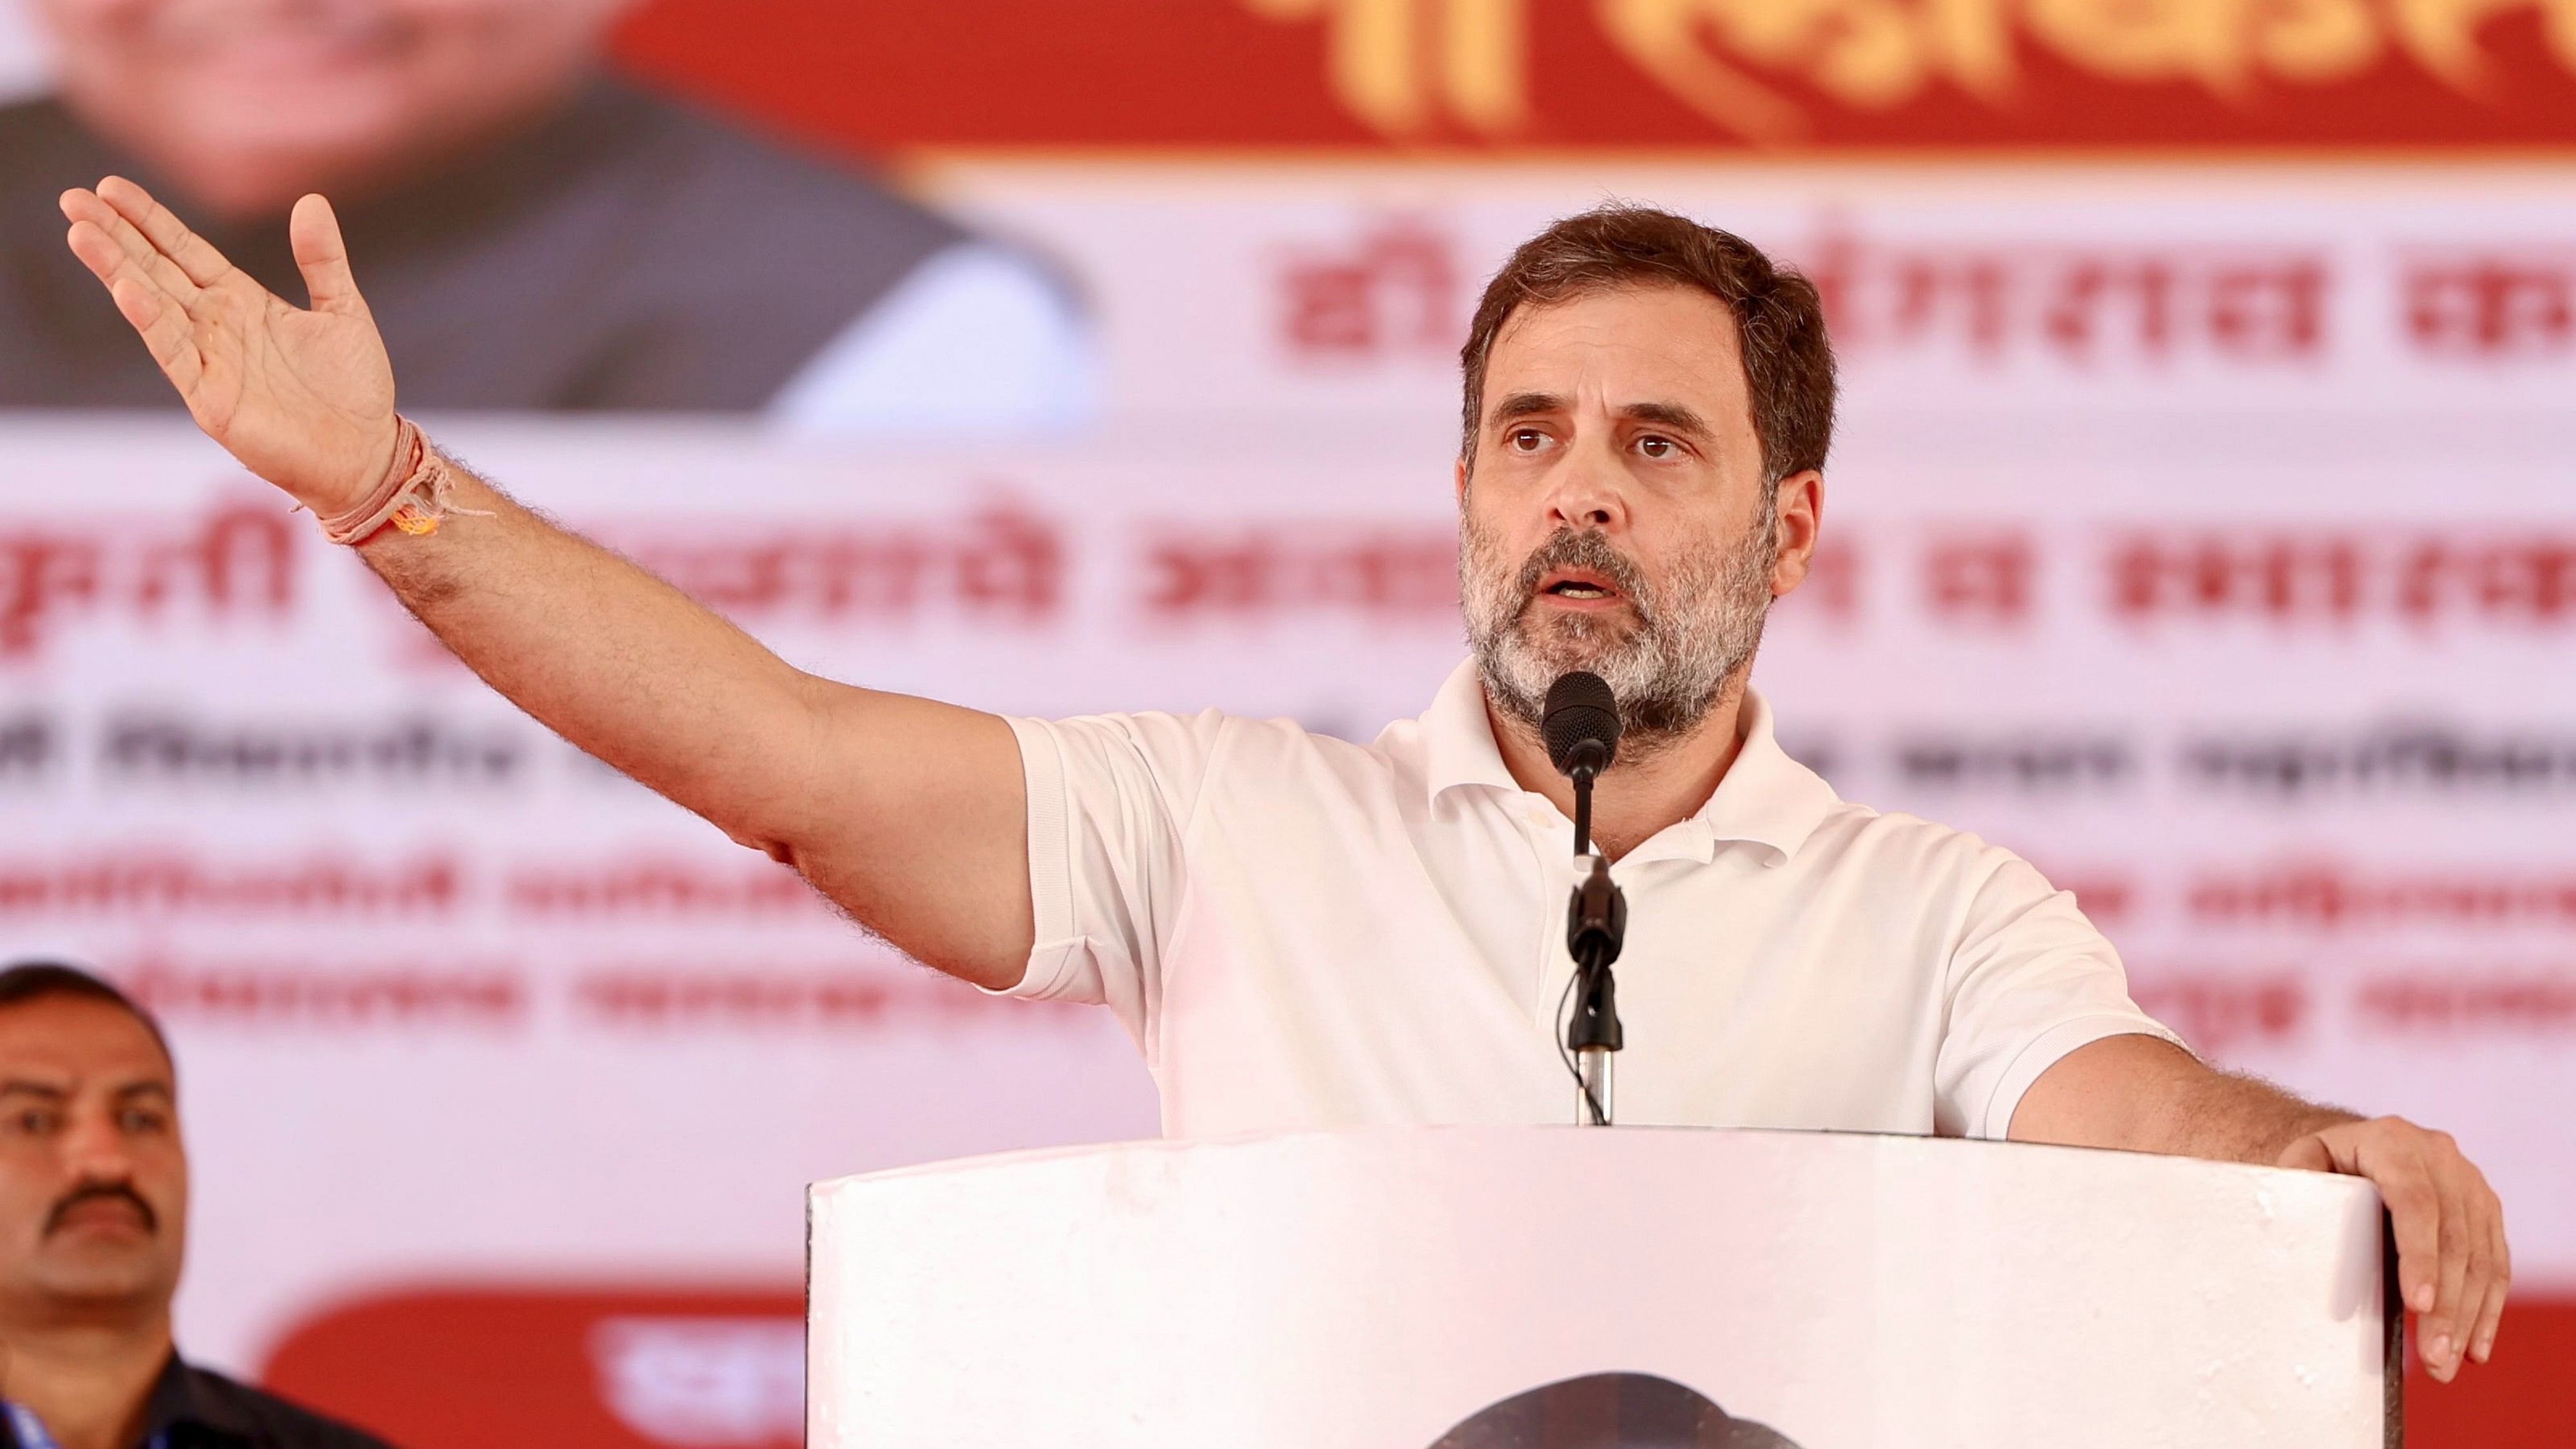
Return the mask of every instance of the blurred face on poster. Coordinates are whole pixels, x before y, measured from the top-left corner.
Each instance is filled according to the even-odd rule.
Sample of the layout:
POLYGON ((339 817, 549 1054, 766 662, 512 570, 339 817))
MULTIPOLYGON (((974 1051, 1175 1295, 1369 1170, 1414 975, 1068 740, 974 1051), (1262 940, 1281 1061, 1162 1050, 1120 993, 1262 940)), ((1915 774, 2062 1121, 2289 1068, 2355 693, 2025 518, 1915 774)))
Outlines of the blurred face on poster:
POLYGON ((198 204, 236 219, 281 211, 307 190, 353 199, 459 150, 498 136, 563 100, 595 57, 607 26, 632 0, 33 0, 34 10, 55 41, 57 90, 88 124, 161 170, 198 204))
POLYGON ((1566 670, 1589 669, 1608 681, 1639 744, 1686 731, 1704 716, 1757 647, 1771 598, 1796 582, 1781 566, 1762 448, 1753 423, 1733 310, 1695 287, 1622 286, 1513 313, 1489 352, 1474 460, 1461 466, 1462 588, 1469 635, 1498 707, 1534 726, 1549 685, 1566 670))
POLYGON ((0 1334, 10 1325, 58 1326, 66 1319, 164 1310, 178 1281, 184 1248, 189 1175, 179 1132, 172 1065, 143 1023, 112 1002, 52 994, 0 1007, 0 1334))

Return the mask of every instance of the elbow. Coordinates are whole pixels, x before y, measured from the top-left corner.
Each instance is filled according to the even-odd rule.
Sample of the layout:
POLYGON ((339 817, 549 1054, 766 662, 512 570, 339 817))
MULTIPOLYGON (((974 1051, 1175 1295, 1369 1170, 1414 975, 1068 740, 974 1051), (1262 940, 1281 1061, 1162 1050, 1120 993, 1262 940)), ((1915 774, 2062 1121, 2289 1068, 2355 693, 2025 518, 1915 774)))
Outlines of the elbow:
POLYGON ((797 862, 797 850, 786 831, 747 822, 731 822, 719 820, 713 822, 736 844, 761 852, 776 862, 794 868, 797 862))
POLYGON ((684 802, 736 844, 760 852, 781 863, 793 866, 805 840, 804 813, 780 793, 731 791, 723 801, 684 802))
POLYGON ((834 686, 790 669, 784 687, 764 719, 757 764, 737 762, 709 797, 721 802, 720 808, 701 812, 737 843, 798 870, 826 844, 849 802, 824 784, 834 778, 830 745, 840 731, 831 709, 834 686))

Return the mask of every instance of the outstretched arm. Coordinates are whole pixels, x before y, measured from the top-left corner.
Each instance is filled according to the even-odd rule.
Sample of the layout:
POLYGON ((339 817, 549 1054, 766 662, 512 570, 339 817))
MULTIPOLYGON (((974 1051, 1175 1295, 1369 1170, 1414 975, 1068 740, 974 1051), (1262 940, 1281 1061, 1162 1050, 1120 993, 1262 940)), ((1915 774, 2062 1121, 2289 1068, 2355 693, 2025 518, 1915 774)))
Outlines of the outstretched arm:
POLYGON ((2031 1084, 2014 1113, 2011 1139, 2166 1153, 2364 1176, 2378 1188, 2391 1216, 2404 1301, 2418 1316, 2419 1349, 2429 1372, 2447 1383, 2466 1358, 2483 1364, 2491 1355, 2509 1283, 2510 1258, 2499 1199, 2450 1136, 2391 1116, 2373 1119, 2303 1101, 2258 1079, 2214 1070, 2171 1043, 2140 1034, 2104 1038, 2069 1053, 2031 1084))
MULTIPOLYGON (((1019 981, 1033 934, 1026 860, 1023 785, 1016 739, 1000 718, 935 702, 841 685, 795 670, 734 626, 624 559, 544 520, 481 480, 463 476, 452 503, 486 513, 419 536, 385 528, 361 544, 362 556, 415 614, 488 683, 569 740, 799 872, 853 915, 920 959, 978 985, 1005 986, 1019 981)), ((312 303, 300 309, 266 292, 131 181, 112 178, 62 197, 72 250, 100 278, 205 431, 250 469, 326 519, 348 511, 388 474, 398 435, 392 367, 351 271, 328 203, 309 195, 294 209, 290 236, 312 303)))

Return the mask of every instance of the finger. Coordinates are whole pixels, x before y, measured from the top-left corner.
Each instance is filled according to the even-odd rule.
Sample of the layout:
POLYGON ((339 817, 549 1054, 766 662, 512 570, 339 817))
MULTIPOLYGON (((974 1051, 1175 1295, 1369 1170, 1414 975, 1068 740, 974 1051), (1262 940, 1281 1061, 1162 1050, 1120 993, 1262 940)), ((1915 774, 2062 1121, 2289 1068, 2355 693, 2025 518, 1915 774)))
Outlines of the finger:
POLYGON ((63 191, 58 197, 58 207, 67 221, 76 223, 83 220, 92 220, 102 225, 117 214, 95 192, 87 188, 75 187, 63 191))
POLYGON ((230 264, 215 248, 187 228, 178 217, 138 185, 121 177, 111 176, 101 181, 96 194, 146 236, 159 251, 176 263, 189 279, 201 286, 211 285, 231 270, 230 264))
POLYGON ((2491 1362, 2508 1293, 2509 1278, 2502 1274, 2491 1274, 2487 1279, 2482 1302, 2469 1329, 2469 1359, 2481 1365, 2491 1362))
POLYGON ((75 255, 113 294, 121 283, 159 305, 176 302, 125 250, 121 248, 96 224, 84 220, 71 227, 66 240, 75 255))
POLYGON ((304 196, 296 204, 290 220, 290 238, 295 257, 308 289, 312 309, 350 315, 366 315, 367 309, 355 283, 336 216, 325 198, 317 194, 304 196))
POLYGON ((184 398, 190 394, 202 373, 203 360, 195 342, 194 331, 184 311, 150 290, 148 285, 133 276, 122 276, 109 289, 119 311, 141 336, 155 360, 184 398))
POLYGON ((2434 1309, 2439 1289, 2439 1200, 2432 1186, 2420 1174, 2391 1171, 2370 1174, 2389 1212, 2392 1236, 2398 1251, 2398 1278, 2405 1306, 2420 1317, 2434 1309))
POLYGON ((2490 1240, 2490 1270, 2484 1301, 2470 1335, 2470 1352, 2475 1361, 2484 1364, 2491 1359, 2511 1281, 2510 1248, 2504 1229, 2501 1205, 2494 1200, 2491 1189, 2486 1189, 2490 1240))
MULTIPOLYGON (((2468 1344, 2467 1329, 2479 1302, 2470 1296, 2473 1259, 2484 1257, 2483 1224, 2472 1224, 2453 1165, 2435 1162, 2424 1169, 2435 1183, 2440 1199, 2441 1222, 2438 1234, 2440 1257, 2440 1286, 2435 1309, 2427 1321, 2431 1336, 2428 1367, 2444 1382, 2455 1375, 2468 1344)), ((2482 1283, 2475 1289, 2482 1298, 2482 1283)))
POLYGON ((97 223, 84 219, 73 223, 67 234, 67 241, 74 254, 102 283, 111 285, 119 275, 136 270, 129 255, 97 223))
POLYGON ((85 221, 72 227, 68 240, 76 256, 104 283, 122 315, 153 345, 158 359, 163 343, 190 334, 185 308, 96 226, 85 221))
POLYGON ((90 193, 78 191, 65 193, 62 204, 65 215, 73 219, 76 226, 85 222, 96 229, 163 289, 184 302, 192 299, 201 288, 119 212, 90 193))

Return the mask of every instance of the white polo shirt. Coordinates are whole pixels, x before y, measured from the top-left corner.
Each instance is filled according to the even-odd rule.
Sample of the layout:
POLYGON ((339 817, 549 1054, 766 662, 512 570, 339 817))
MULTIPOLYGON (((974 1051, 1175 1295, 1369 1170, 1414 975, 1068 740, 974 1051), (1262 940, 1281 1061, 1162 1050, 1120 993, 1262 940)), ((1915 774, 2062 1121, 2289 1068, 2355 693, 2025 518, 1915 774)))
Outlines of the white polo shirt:
MULTIPOLYGON (((1107 1004, 1139 1045, 1159 1087, 1164 1132, 1172 1137, 1385 1124, 1572 1122, 1576 1092, 1557 1051, 1559 1002, 1573 968, 1564 944, 1572 822, 1513 781, 1494 742, 1476 669, 1462 664, 1421 718, 1393 723, 1369 746, 1216 712, 1012 720, 1025 766, 1037 945, 1014 996, 1107 1004)), ((1849 803, 1777 746, 1768 705, 1748 690, 1740 754, 1703 808, 1644 842, 1612 867, 1630 905, 1625 948, 1615 967, 1626 1044, 1616 1063, 1614 1116, 1623 1124, 1745 1126, 2003 1137, 2024 1089, 2067 1051, 2110 1034, 2173 1036, 2130 1001, 2118 955, 2065 894, 2012 853, 1950 828, 1849 803)))

